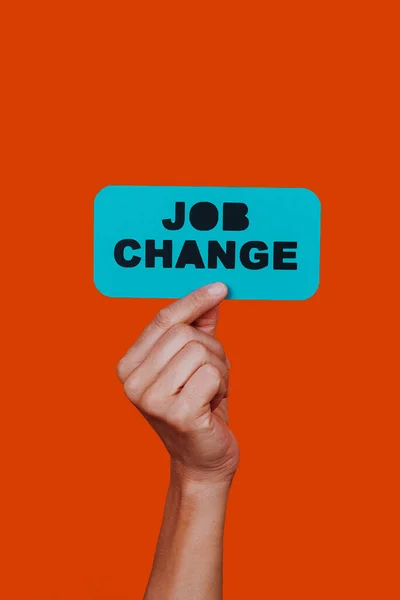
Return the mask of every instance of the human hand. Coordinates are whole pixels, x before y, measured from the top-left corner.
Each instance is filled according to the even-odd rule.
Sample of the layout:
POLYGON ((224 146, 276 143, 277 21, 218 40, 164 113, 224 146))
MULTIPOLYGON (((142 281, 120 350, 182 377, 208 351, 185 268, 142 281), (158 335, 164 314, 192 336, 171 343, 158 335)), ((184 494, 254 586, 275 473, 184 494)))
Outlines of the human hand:
POLYGON ((215 283, 201 288, 161 310, 144 330, 135 343, 120 360, 117 367, 118 376, 130 401, 137 407, 161 438, 170 455, 173 468, 184 480, 199 482, 231 482, 239 461, 239 449, 235 438, 228 426, 229 363, 221 344, 215 337, 220 302, 226 297, 227 289, 223 283, 215 283))

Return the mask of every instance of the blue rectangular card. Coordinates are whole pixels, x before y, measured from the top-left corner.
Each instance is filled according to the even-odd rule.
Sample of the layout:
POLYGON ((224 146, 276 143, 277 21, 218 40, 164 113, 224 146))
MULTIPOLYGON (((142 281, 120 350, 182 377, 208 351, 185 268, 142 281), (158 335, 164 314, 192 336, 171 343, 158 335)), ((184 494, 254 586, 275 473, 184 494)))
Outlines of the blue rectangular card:
POLYGON ((180 297, 203 285, 216 281, 223 281, 229 288, 228 299, 305 300, 315 293, 319 285, 321 204, 314 192, 304 188, 270 188, 151 186, 106 186, 96 195, 94 210, 94 282, 100 292, 111 297, 154 298, 175 298, 180 297))

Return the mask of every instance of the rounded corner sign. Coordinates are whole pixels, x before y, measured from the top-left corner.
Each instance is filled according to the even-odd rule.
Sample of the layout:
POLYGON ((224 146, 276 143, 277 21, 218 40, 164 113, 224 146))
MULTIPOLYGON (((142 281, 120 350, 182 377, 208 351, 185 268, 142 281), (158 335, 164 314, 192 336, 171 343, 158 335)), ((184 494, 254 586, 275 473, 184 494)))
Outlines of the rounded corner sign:
POLYGON ((182 186, 107 186, 99 191, 95 199, 94 212, 94 283, 102 294, 112 297, 151 298, 177 298, 213 281, 223 281, 229 288, 228 298, 256 300, 303 300, 312 296, 319 286, 321 205, 319 199, 311 190, 304 188, 186 187, 182 186))

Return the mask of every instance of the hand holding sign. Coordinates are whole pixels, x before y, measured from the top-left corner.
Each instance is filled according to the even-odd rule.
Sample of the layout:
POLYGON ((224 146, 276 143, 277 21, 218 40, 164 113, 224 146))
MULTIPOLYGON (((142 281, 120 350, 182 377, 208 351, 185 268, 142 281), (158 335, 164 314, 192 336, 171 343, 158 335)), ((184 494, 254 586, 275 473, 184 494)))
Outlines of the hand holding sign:
POLYGON ((227 287, 221 283, 215 283, 199 289, 161 310, 144 330, 135 343, 119 361, 117 371, 127 396, 146 418, 163 441, 171 457, 173 464, 187 480, 200 480, 225 481, 231 479, 237 467, 239 452, 237 443, 228 426, 228 362, 222 345, 215 338, 219 305, 227 293, 227 287))

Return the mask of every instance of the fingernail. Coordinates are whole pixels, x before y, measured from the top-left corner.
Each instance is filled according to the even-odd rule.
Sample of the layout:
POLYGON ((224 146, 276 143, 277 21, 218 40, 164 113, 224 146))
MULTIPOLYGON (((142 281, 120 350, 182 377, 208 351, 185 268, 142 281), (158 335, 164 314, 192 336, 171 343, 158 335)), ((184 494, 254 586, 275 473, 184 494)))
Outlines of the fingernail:
POLYGON ((227 287, 224 283, 220 282, 215 282, 217 283, 210 284, 207 288, 208 295, 209 294, 215 296, 221 296, 224 294, 226 295, 227 291, 227 287))
POLYGON ((231 368, 231 364, 227 356, 226 359, 226 365, 229 370, 231 368))

